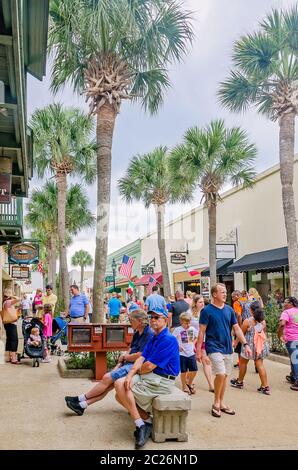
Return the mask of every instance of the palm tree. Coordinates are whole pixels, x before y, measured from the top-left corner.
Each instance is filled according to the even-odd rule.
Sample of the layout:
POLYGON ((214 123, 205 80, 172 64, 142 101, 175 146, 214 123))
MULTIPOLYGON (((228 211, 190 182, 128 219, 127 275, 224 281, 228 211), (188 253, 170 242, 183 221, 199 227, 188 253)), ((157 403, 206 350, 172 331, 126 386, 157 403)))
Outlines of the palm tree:
POLYGON ((60 261, 60 277, 64 307, 68 304, 69 293, 68 280, 68 273, 65 238, 66 234, 66 213, 65 213, 67 189, 67 174, 78 175, 84 179, 87 183, 92 183, 95 178, 95 143, 91 139, 91 135, 94 125, 92 118, 76 108, 63 108, 61 104, 53 104, 41 109, 37 110, 33 115, 31 119, 31 125, 34 135, 34 165, 37 170, 38 177, 43 178, 47 170, 51 172, 54 176, 57 184, 58 194, 58 225, 57 229, 59 245, 60 261))
POLYGON ((253 185, 255 174, 252 167, 256 154, 256 148, 254 144, 250 144, 246 133, 236 126, 230 129, 225 128, 223 119, 210 122, 209 126, 203 129, 194 127, 187 130, 184 137, 184 142, 173 149, 170 162, 173 178, 172 185, 180 188, 185 187, 194 189, 198 187, 203 194, 202 198, 208 210, 209 236, 209 252, 210 282, 213 286, 216 282, 216 220, 217 204, 221 200, 219 193, 227 183, 234 185, 243 184, 244 188, 253 185))
POLYGON ((91 256, 87 251, 83 250, 78 250, 80 251, 75 252, 73 256, 72 257, 71 262, 73 266, 80 266, 81 270, 81 280, 80 284, 81 288, 81 292, 83 292, 84 271, 85 266, 90 266, 93 264, 93 260, 91 256))
POLYGON ((223 105, 233 111, 245 111, 250 104, 256 105, 258 111, 274 121, 278 121, 280 129, 279 136, 280 179, 281 177, 283 207, 288 248, 290 281, 292 295, 298 296, 298 251, 295 206, 293 185, 294 163, 295 118, 298 111, 298 36, 297 32, 298 18, 298 8, 296 6, 287 11, 281 10, 275 10, 262 21, 258 32, 245 36, 235 43, 233 57, 234 69, 231 73, 229 78, 220 85, 219 98, 223 105))
POLYGON ((142 201, 147 209, 152 205, 155 207, 157 220, 158 243, 161 267, 163 278, 163 288, 165 297, 169 296, 171 291, 167 260, 166 256, 165 237, 165 225, 164 221, 165 207, 167 203, 174 203, 178 198, 187 200, 191 196, 191 192, 186 190, 186 194, 178 194, 178 187, 171 186, 171 178, 169 164, 169 156, 167 148, 162 146, 155 149, 150 153, 133 157, 131 161, 124 177, 119 180, 118 185, 120 193, 127 203, 131 203, 133 200, 142 201))
MULTIPOLYGON (((43 188, 34 190, 31 195, 29 203, 27 205, 27 214, 25 220, 27 226, 33 229, 41 245, 45 247, 47 255, 46 257, 48 269, 48 279, 51 284, 55 286, 58 231, 58 194, 57 185, 53 182, 47 182, 43 188)), ((88 199, 79 184, 74 184, 69 187, 66 196, 66 205, 65 209, 66 217, 65 221, 66 225, 66 233, 65 240, 67 246, 71 244, 71 236, 77 235, 80 230, 94 226, 95 219, 88 208, 88 199)))
POLYGON ((69 80, 77 92, 83 93, 90 102, 90 113, 97 116, 96 134, 98 147, 97 154, 97 225, 93 298, 96 321, 104 321, 103 299, 104 295, 109 223, 111 169, 111 153, 115 121, 123 100, 141 101, 142 106, 152 114, 156 113, 163 100, 164 91, 171 85, 167 69, 173 62, 181 60, 185 53, 187 45, 192 39, 193 35, 190 23, 190 13, 184 10, 180 0, 103 0, 99 1, 75 0, 52 0, 50 14, 49 46, 54 56, 54 64, 52 74, 52 88, 55 92, 69 80))

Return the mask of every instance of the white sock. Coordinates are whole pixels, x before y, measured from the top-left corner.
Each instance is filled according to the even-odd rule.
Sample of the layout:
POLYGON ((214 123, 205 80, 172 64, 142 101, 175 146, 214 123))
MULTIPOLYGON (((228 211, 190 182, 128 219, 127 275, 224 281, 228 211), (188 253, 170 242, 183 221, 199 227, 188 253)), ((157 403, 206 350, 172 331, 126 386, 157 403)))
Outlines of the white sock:
POLYGON ((86 409, 88 405, 87 402, 88 401, 80 401, 79 404, 81 408, 86 409))
POLYGON ((80 394, 78 397, 79 402, 84 401, 86 401, 86 398, 84 394, 80 394))
POLYGON ((144 425, 144 421, 140 418, 138 419, 136 419, 135 422, 136 427, 140 427, 144 425))
POLYGON ((145 418, 144 422, 150 424, 152 424, 152 417, 150 417, 146 419, 145 418))

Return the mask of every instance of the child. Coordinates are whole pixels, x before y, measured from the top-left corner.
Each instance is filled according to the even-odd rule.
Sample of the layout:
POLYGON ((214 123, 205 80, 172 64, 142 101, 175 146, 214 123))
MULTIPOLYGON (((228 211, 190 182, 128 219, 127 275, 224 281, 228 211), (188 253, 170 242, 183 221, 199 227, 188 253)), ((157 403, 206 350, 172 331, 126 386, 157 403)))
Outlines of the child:
POLYGON ((30 337, 29 337, 27 342, 29 346, 30 345, 35 347, 39 347, 41 344, 41 337, 39 333, 39 328, 37 327, 33 327, 31 330, 31 332, 30 337))
MULTIPOLYGON (((260 307, 252 310, 252 316, 243 321, 242 330, 246 338, 246 342, 252 350, 253 355, 251 359, 255 360, 255 365, 260 377, 261 385, 257 390, 266 395, 270 395, 270 389, 268 385, 267 374, 263 364, 263 359, 269 355, 269 350, 267 340, 265 333, 266 327, 266 323, 264 319, 264 310, 260 307)), ((244 385, 243 380, 245 376, 249 359, 246 354, 245 349, 242 344, 239 369, 239 375, 238 379, 232 379, 230 382, 233 387, 242 389, 244 385)))
POLYGON ((50 356, 49 353, 48 342, 52 335, 52 305, 50 304, 45 304, 43 308, 43 316, 42 320, 43 326, 43 334, 45 338, 45 356, 42 362, 46 363, 51 362, 50 356))
POLYGON ((190 325, 191 321, 191 315, 186 312, 182 312, 179 317, 181 326, 174 329, 173 334, 178 340, 180 355, 180 365, 182 388, 184 392, 190 395, 195 393, 195 387, 193 382, 197 373, 197 365, 195 351, 195 345, 197 340, 198 332, 194 327, 190 325))

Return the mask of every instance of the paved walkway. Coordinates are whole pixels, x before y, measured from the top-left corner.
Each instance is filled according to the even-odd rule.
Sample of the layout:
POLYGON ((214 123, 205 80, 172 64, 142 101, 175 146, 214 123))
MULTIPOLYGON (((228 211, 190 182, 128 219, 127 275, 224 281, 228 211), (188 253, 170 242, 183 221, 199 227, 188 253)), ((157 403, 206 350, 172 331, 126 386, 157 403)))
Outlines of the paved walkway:
MULTIPOLYGON (((31 360, 27 359, 19 366, 8 364, 0 365, 0 415, 1 419, 0 434, 0 449, 87 449, 91 450, 106 449, 133 449, 133 425, 127 413, 115 400, 113 391, 102 401, 90 407, 84 415, 79 417, 66 408, 64 401, 64 395, 75 395, 88 390, 92 382, 85 379, 60 379, 57 368, 57 357, 49 364, 40 364, 40 368, 32 368, 31 360)), ((160 444, 154 443, 150 440, 144 449, 162 450, 187 449, 298 449, 297 435, 298 393, 290 390, 283 377, 288 373, 288 366, 267 360, 266 364, 272 390, 272 396, 259 395, 256 391, 259 381, 251 363, 247 376, 245 391, 229 387, 226 403, 236 408, 236 416, 222 415, 221 419, 213 418, 210 413, 212 394, 207 391, 205 379, 201 371, 196 380, 198 391, 192 398, 192 409, 189 415, 188 423, 189 441, 185 443, 171 442, 160 444)))

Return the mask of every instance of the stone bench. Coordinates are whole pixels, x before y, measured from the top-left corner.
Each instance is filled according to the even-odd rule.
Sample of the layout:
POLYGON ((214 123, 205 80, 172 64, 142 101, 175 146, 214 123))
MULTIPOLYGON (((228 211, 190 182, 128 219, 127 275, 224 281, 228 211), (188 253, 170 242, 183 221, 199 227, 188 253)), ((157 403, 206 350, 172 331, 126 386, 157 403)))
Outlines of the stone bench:
POLYGON ((152 440, 155 442, 164 442, 170 439, 174 439, 180 442, 188 440, 188 435, 186 431, 186 421, 188 412, 191 408, 191 400, 189 396, 176 387, 175 388, 173 394, 161 395, 153 399, 153 421, 152 440))

